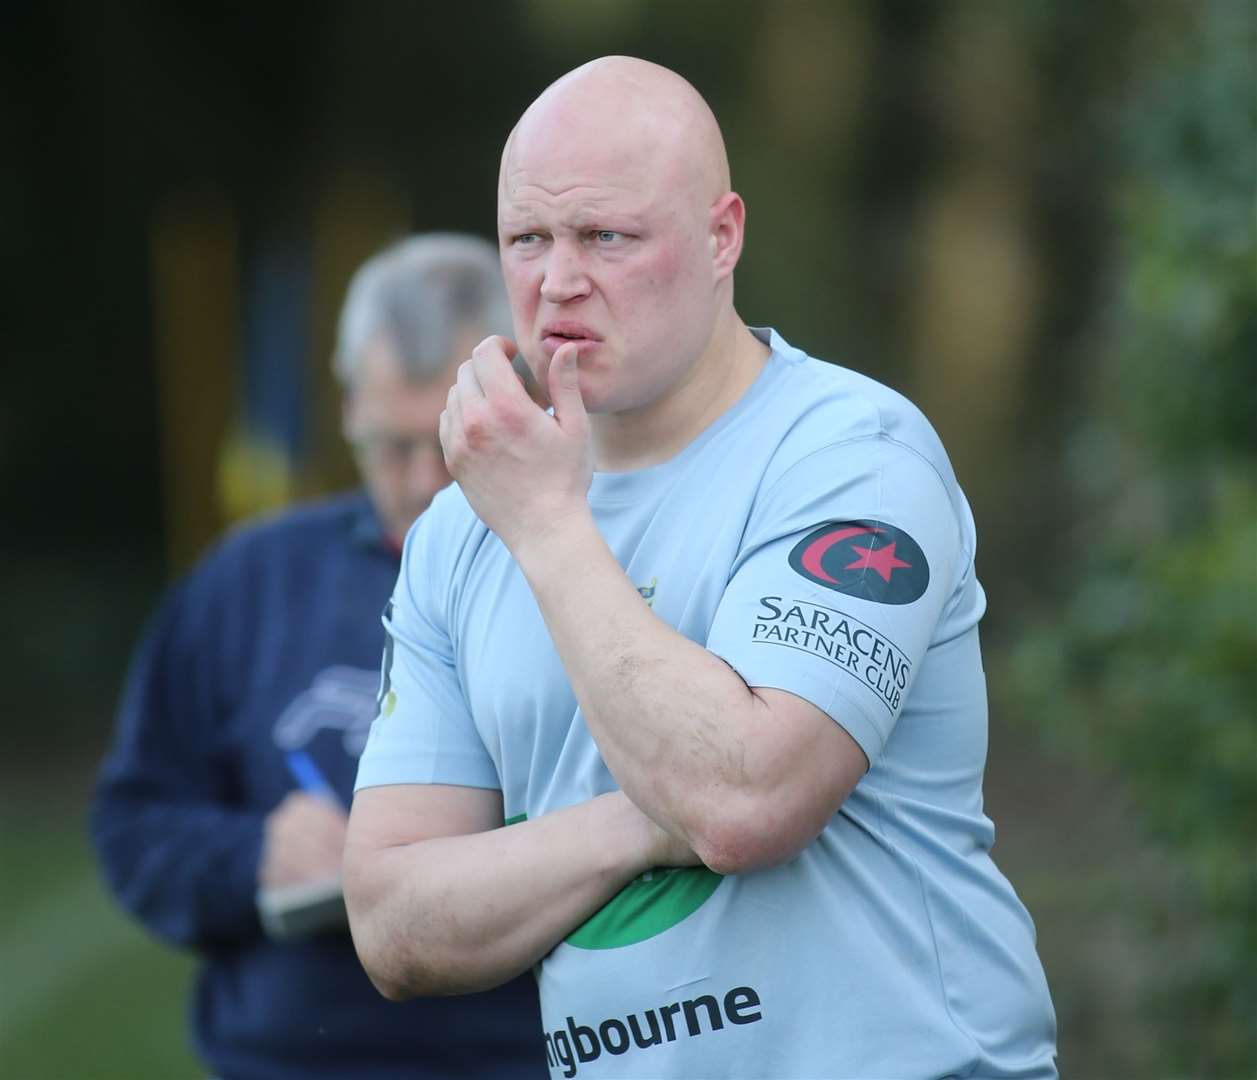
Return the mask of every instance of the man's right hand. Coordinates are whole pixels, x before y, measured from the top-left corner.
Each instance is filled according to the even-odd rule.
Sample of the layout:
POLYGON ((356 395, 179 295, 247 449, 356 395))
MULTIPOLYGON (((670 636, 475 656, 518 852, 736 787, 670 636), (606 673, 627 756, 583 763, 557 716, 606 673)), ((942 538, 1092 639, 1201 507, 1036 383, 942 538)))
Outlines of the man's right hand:
POLYGON ((328 800, 300 791, 292 791, 266 818, 262 855, 258 875, 259 885, 269 888, 288 886, 332 878, 340 875, 347 823, 346 813, 328 800))
POLYGON ((587 496, 593 473, 589 423, 580 392, 577 347, 570 344, 561 347, 550 362, 549 391, 556 411, 550 416, 530 399, 510 365, 516 346, 505 338, 494 336, 479 343, 471 359, 460 366, 456 385, 450 389, 439 431, 447 467, 478 517, 514 553, 520 540, 541 544, 558 523, 573 515, 589 519, 587 496))
POLYGON ((617 791, 610 797, 623 802, 627 808, 626 812, 640 819, 645 849, 650 853, 647 859, 651 867, 682 867, 699 865, 700 859, 685 841, 674 836, 655 822, 621 792, 617 791))

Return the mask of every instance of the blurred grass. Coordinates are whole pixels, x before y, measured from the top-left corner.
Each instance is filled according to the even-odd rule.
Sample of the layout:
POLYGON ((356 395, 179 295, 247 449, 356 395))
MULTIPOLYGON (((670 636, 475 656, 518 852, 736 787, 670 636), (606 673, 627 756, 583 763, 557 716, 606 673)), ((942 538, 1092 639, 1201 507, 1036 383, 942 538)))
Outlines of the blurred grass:
POLYGON ((99 886, 85 831, 85 811, 90 772, 80 766, 49 778, 7 775, 0 786, 0 996, 0 1078, 6 1080, 177 1080, 205 1075, 186 1047, 185 1018, 192 959, 154 942, 119 912, 99 886))

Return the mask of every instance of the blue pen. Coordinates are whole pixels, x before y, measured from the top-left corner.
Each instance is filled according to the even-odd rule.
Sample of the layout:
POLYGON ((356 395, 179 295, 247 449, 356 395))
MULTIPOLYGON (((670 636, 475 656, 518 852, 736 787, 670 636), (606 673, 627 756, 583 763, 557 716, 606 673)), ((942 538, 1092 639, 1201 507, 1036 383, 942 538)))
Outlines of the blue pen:
POLYGON ((327 799, 339 805, 343 805, 339 796, 324 775, 312 757, 305 750, 291 750, 286 753, 285 758, 289 771, 302 790, 314 795, 327 799))

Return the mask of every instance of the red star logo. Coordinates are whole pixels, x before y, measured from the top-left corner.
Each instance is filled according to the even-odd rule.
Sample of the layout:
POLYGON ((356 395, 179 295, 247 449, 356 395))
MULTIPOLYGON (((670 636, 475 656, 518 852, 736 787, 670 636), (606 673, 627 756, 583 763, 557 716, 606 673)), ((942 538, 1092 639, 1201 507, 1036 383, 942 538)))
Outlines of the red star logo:
POLYGON ((888 584, 894 570, 900 568, 910 568, 911 564, 900 559, 895 554, 896 542, 892 542, 880 548, 869 547, 868 549, 854 548, 861 555, 856 560, 847 565, 845 569, 871 569, 877 572, 888 584))

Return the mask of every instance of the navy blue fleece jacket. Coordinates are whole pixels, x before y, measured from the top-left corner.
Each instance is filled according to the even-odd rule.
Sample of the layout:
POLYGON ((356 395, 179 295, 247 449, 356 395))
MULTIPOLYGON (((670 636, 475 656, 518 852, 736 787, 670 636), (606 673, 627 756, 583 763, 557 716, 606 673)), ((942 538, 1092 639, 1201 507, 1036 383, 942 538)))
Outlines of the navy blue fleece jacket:
POLYGON ((163 939, 198 950, 201 958, 192 1019, 197 1052, 225 1080, 291 1080, 450 1077, 541 1077, 545 1074, 535 984, 527 976, 491 993, 391 1004, 378 995, 360 968, 347 933, 329 933, 298 943, 277 945, 262 935, 254 903, 265 816, 297 785, 284 761, 290 749, 307 752, 348 806, 360 750, 373 714, 383 640, 380 616, 398 573, 398 555, 386 545, 367 498, 357 493, 309 506, 232 533, 169 593, 134 658, 120 709, 115 743, 101 770, 91 814, 91 833, 107 882, 123 906, 163 939))

